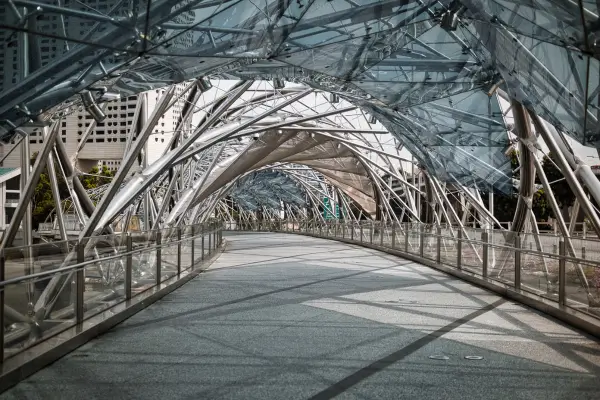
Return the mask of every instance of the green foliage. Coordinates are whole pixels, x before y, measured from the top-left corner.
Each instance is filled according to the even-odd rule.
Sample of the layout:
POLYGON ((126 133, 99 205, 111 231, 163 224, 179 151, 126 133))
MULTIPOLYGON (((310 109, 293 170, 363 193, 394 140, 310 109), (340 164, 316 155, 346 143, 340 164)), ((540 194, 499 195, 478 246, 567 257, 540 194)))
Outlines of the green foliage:
MULTIPOLYGON (((56 204, 52 192, 49 174, 46 166, 43 171, 37 184, 32 199, 32 215, 33 229, 37 229, 40 223, 45 221, 55 208, 56 204)), ((83 175, 78 177, 86 190, 95 188, 110 183, 113 174, 105 165, 101 170, 97 167, 93 167, 89 174, 91 175, 83 175)), ((65 199, 71 197, 67 185, 62 174, 58 172, 60 169, 58 163, 55 162, 55 169, 57 172, 57 181, 61 199, 65 199)), ((37 153, 34 153, 31 159, 32 166, 37 158, 37 153)), ((70 200, 65 200, 64 206, 70 206, 70 200)))
MULTIPOLYGON (((564 177, 548 156, 544 156, 542 163, 542 167, 553 190, 554 195, 557 200, 560 208, 572 207, 575 197, 565 180, 559 180, 564 177)), ((494 214, 499 221, 504 222, 512 221, 518 200, 518 192, 510 195, 496 194, 494 197, 494 214)), ((554 214, 542 188, 535 192, 533 196, 532 209, 538 221, 547 221, 550 217, 554 218, 554 214)), ((508 155, 511 161, 511 168, 514 172, 519 166, 518 159, 519 155, 518 151, 512 150, 508 155)), ((482 196, 487 205, 488 194, 486 193, 482 196)), ((513 178, 519 179, 519 173, 513 172, 513 178)), ((541 183, 537 179, 536 183, 541 183)))
POLYGON ((563 175, 558 168, 557 169, 552 160, 552 153, 549 157, 545 156, 542 162, 543 169, 549 182, 551 183, 552 190, 559 205, 562 209, 572 206, 575 200, 575 197, 565 179, 563 179, 563 175))
POLYGON ((89 175, 84 175, 80 177, 81 182, 86 190, 92 189, 110 183, 111 179, 113 175, 111 171, 104 165, 101 170, 96 166, 90 170, 89 175))

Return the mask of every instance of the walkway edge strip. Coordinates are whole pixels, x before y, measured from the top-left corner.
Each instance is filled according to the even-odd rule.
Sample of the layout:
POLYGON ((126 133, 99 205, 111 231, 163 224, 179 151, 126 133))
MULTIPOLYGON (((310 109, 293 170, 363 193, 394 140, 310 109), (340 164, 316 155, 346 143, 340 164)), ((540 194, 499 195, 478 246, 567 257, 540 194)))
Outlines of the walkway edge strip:
POLYGON ((511 287, 500 282, 483 278, 463 270, 458 270, 412 254, 378 245, 341 238, 326 237, 304 232, 287 232, 279 231, 279 233, 300 235, 312 237, 320 239, 331 240, 368 248, 416 262, 493 292, 505 298, 512 300, 546 314, 554 318, 595 337, 600 339, 600 323, 592 317, 565 306, 560 306, 532 293, 520 290, 518 291, 511 287))
POLYGON ((227 245, 227 241, 224 238, 222 244, 210 258, 205 260, 202 267, 191 270, 182 271, 180 278, 175 276, 166 280, 159 286, 155 286, 137 295, 130 300, 119 303, 84 321, 82 325, 70 327, 61 333, 46 340, 9 359, 1 366, 0 383, 0 394, 57 360, 104 333, 167 295, 208 269, 219 257, 227 245))

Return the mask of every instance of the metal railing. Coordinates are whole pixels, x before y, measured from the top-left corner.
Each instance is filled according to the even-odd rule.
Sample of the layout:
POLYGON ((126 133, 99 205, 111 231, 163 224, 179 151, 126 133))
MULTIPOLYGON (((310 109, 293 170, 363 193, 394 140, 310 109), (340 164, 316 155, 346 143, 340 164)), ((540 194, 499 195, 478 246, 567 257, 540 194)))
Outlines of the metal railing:
POLYGON ((0 252, 0 364, 27 349, 72 327, 82 325, 84 321, 118 304, 134 298, 149 289, 177 281, 181 276, 201 267, 215 252, 222 242, 223 225, 218 221, 202 224, 151 231, 90 237, 79 241, 61 241, 7 249, 0 252))
POLYGON ((359 223, 334 221, 325 223, 312 220, 276 221, 258 221, 248 224, 236 225, 226 224, 225 229, 298 233, 333 239, 341 239, 359 244, 366 244, 407 254, 430 265, 439 265, 451 268, 520 294, 531 295, 559 308, 568 308, 600 320, 600 241, 591 239, 570 238, 567 244, 562 236, 550 234, 518 234, 509 231, 450 226, 439 226, 413 223, 387 224, 366 221, 359 223))

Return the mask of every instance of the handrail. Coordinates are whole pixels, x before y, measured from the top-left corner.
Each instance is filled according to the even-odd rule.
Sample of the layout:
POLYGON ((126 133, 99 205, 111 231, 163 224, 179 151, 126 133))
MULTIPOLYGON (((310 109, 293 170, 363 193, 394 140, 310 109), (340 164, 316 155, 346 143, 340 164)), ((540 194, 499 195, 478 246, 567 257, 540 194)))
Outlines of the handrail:
MULTIPOLYGON (((318 237, 348 240, 352 243, 373 245, 377 248, 394 250, 430 265, 468 273, 492 285, 506 285, 512 293, 532 293, 552 302, 558 308, 568 307, 572 312, 581 312, 595 320, 600 320, 600 283, 590 286, 579 278, 584 274, 600 278, 600 247, 597 240, 566 237, 549 234, 518 233, 504 230, 475 227, 460 227, 448 224, 439 226, 421 223, 387 223, 379 221, 323 221, 315 219, 308 220, 278 220, 265 223, 258 221, 235 225, 238 230, 264 228, 278 232, 308 234, 318 237), (577 240, 581 245, 581 258, 578 252, 570 252, 566 244, 568 240, 577 240), (543 272, 546 279, 538 280, 535 271, 543 272), (533 268, 524 266, 528 259, 533 262, 533 268), (534 238, 536 247, 542 239, 542 247, 533 248, 534 238), (566 271, 575 271, 575 276, 571 278, 566 271), (587 251, 591 250, 595 253, 590 260, 587 251), (554 247, 553 252, 546 251, 550 246, 554 247), (499 258, 493 257, 494 252, 498 252, 499 258), (502 238, 497 244, 495 238, 502 238), (449 231, 456 232, 454 237, 449 231)), ((589 282, 600 282, 597 278, 589 282)), ((600 323, 596 323, 600 333, 600 323)))
POLYGON ((170 241, 164 244, 140 248, 127 252, 117 254, 98 259, 89 260, 76 264, 40 272, 0 281, 0 290, 3 290, 7 286, 25 282, 34 281, 50 276, 57 275, 85 268, 86 266, 100 262, 121 258, 126 256, 158 249, 159 248, 169 247, 174 244, 201 237, 207 234, 213 233, 214 229, 209 231, 205 231, 198 235, 186 237, 179 240, 170 241))
MULTIPOLYGON (((126 313, 137 307, 130 301, 148 289, 155 288, 159 291, 170 290, 193 277, 195 269, 209 260, 222 243, 224 225, 219 221, 209 221, 204 223, 128 234, 124 237, 120 235, 96 236, 70 241, 75 247, 53 255, 62 255, 58 268, 0 280, 0 365, 9 359, 18 364, 24 360, 11 357, 74 326, 83 329, 83 323, 104 310, 124 302, 122 311, 126 313), (40 281, 44 282, 41 294, 35 297, 28 307, 29 315, 25 316, 20 297, 6 297, 8 287, 17 287, 16 295, 32 294, 35 289, 32 284, 40 281), (99 244, 104 236, 113 247, 107 247, 119 253, 84 257, 89 250, 93 252, 93 246, 99 244), (86 269, 97 264, 99 275, 93 273, 87 276, 92 279, 101 278, 99 287, 89 287, 86 280, 86 269), (40 321, 52 320, 31 337, 32 326, 41 326, 40 321), (5 327, 15 318, 23 323, 5 332, 5 327), (64 265, 67 253, 73 256, 75 251, 78 258, 72 257, 73 265, 64 265), (63 304, 59 298, 65 294, 70 300, 63 304), (73 276, 72 284, 64 281, 65 276, 73 276), (134 236, 140 236, 144 239, 134 243, 134 236), (148 258, 142 256, 133 258, 137 254, 149 254, 148 258), (86 291, 93 292, 91 296, 83 296, 86 291)), ((6 263, 6 249, 0 252, 0 279, 5 277, 6 263)), ((34 262, 31 256, 25 262, 34 262)))

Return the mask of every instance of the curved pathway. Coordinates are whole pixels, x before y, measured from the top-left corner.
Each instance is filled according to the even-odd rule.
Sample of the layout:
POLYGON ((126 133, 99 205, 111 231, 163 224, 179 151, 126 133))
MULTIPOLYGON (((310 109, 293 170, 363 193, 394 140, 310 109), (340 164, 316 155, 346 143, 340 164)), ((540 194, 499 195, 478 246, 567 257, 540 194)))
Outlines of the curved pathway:
POLYGON ((600 399, 600 347, 599 343, 536 312, 427 267, 369 249, 296 235, 251 234, 229 235, 227 251, 205 273, 96 340, 89 343, 1 395, 0 399, 111 399, 353 399, 600 399))

